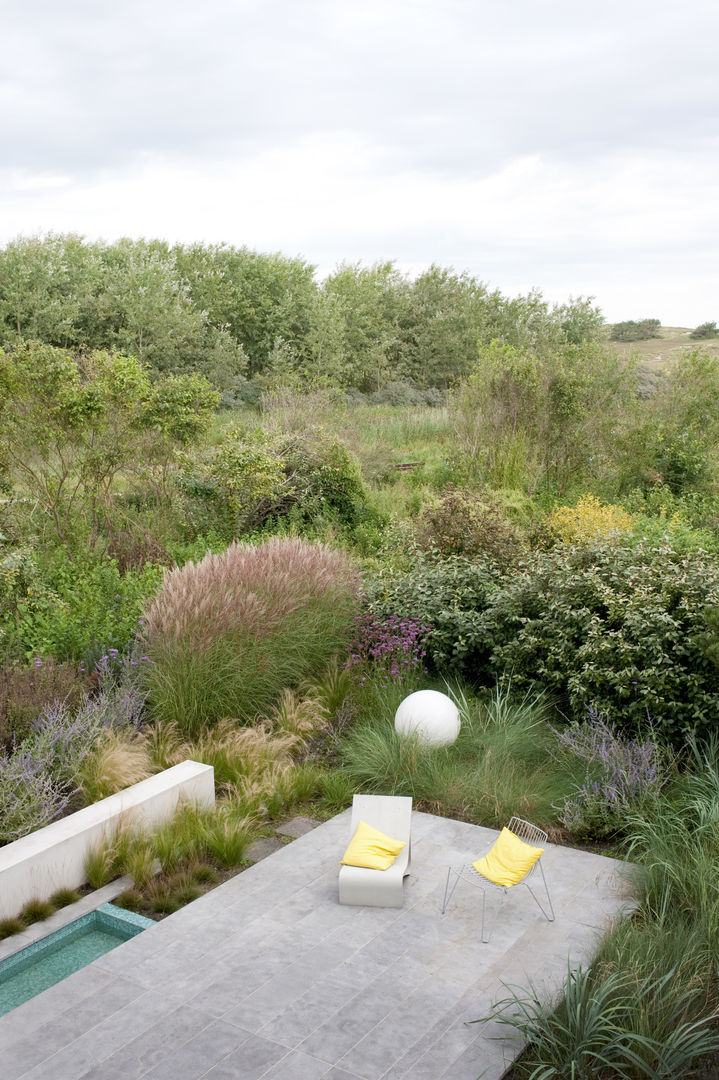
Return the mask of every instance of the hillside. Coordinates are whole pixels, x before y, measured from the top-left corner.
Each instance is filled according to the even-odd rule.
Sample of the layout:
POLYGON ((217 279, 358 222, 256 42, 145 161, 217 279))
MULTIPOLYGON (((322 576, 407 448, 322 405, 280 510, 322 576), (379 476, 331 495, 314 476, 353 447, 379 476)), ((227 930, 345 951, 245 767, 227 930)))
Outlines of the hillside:
POLYGON ((694 341, 690 339, 691 328, 661 326, 658 337, 643 341, 622 343, 617 341, 612 343, 621 356, 639 356, 644 364, 658 371, 663 370, 689 348, 698 347, 719 356, 719 338, 702 341, 694 341))

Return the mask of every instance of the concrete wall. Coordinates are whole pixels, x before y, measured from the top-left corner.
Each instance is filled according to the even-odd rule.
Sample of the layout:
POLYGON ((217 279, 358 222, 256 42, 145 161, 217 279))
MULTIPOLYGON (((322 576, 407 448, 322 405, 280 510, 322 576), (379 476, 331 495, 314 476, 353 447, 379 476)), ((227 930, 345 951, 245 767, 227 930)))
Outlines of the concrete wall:
POLYGON ((103 840, 112 836, 119 826, 149 826, 171 817, 180 799, 203 806, 214 805, 214 769, 210 766, 187 760, 175 766, 0 848, 0 919, 14 917, 30 899, 45 899, 61 888, 76 888, 86 883, 84 864, 88 852, 103 840))

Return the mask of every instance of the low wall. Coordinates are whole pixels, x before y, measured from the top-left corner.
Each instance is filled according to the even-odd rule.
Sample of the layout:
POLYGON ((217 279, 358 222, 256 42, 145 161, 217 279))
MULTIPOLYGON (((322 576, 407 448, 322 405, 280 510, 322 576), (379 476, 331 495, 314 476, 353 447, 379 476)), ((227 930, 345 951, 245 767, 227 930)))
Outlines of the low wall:
POLYGON ((88 852, 99 843, 112 836, 119 826, 149 826, 171 817, 180 799, 203 806, 214 805, 214 769, 210 766, 187 760, 175 766, 0 848, 0 919, 15 917, 30 899, 46 899, 60 888, 76 888, 86 883, 84 865, 88 852))

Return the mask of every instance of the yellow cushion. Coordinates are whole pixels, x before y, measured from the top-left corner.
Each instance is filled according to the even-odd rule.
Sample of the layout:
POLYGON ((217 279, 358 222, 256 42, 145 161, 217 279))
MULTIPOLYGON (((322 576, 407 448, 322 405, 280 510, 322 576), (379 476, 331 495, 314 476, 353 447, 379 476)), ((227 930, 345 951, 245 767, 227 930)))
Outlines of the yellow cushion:
POLYGON ((544 849, 534 847, 522 841, 505 827, 488 854, 472 864, 479 873, 494 883, 503 886, 511 886, 521 882, 543 853, 544 849))
POLYGON ((395 840, 361 820, 357 829, 341 861, 342 865, 356 866, 380 870, 384 870, 390 867, 401 850, 406 846, 405 842, 395 840))

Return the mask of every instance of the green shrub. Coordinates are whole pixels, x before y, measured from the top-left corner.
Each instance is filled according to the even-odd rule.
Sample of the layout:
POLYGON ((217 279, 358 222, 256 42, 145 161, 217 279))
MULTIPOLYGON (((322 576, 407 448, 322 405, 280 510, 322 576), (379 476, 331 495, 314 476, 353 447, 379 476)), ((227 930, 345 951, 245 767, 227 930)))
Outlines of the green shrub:
POLYGON ((491 662, 496 670, 509 670, 517 685, 541 684, 579 720, 589 704, 626 731, 639 732, 646 728, 648 716, 658 734, 670 741, 681 742, 688 731, 707 732, 713 729, 719 707, 719 674, 696 640, 704 628, 703 610, 719 600, 719 561, 716 556, 698 551, 687 556, 665 544, 658 548, 643 541, 632 544, 606 543, 559 548, 535 555, 501 591, 495 593, 481 627, 484 639, 492 642, 491 662))
POLYGON ((412 619, 431 628, 424 640, 428 664, 434 672, 472 679, 486 669, 491 643, 484 630, 483 616, 501 580, 499 569, 488 560, 472 561, 462 556, 452 556, 438 564, 419 557, 411 571, 404 573, 383 570, 367 581, 366 596, 370 612, 385 619, 394 616, 412 619))
POLYGON ((269 710, 282 689, 320 672, 345 642, 345 631, 354 613, 359 582, 347 556, 335 550, 298 540, 272 540, 257 546, 233 544, 220 555, 208 555, 199 563, 190 563, 167 574, 162 588, 147 611, 144 637, 151 664, 145 668, 151 709, 159 721, 176 721, 187 737, 227 716, 245 719, 269 710))
POLYGON ((437 553, 443 557, 458 555, 470 558, 487 558, 501 565, 508 565, 521 551, 523 543, 519 530, 506 518, 499 503, 487 494, 449 487, 420 513, 418 524, 419 543, 424 550, 437 553))
POLYGON ((699 325, 690 332, 689 337, 694 340, 699 340, 712 339, 719 336, 719 332, 716 321, 710 321, 699 325))
POLYGON ((28 658, 53 656, 58 661, 76 660, 92 665, 109 647, 124 651, 134 639, 143 606, 157 588, 162 576, 162 568, 151 565, 121 575, 114 561, 74 563, 63 550, 57 549, 41 570, 42 588, 30 590, 17 604, 13 619, 0 622, 0 642, 6 641, 8 649, 28 658))

